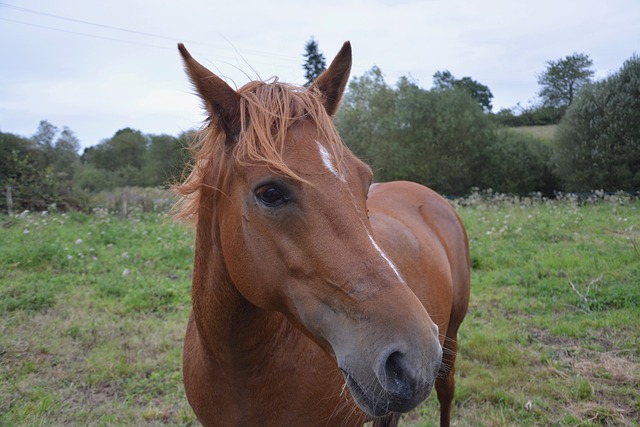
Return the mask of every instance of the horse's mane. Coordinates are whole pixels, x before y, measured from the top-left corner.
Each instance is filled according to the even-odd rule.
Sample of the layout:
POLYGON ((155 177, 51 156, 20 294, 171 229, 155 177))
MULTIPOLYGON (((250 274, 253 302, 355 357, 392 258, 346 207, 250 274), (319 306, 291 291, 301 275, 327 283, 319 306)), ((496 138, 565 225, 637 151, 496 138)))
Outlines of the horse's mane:
POLYGON ((200 202, 201 190, 203 186, 213 187, 221 191, 216 182, 206 182, 207 172, 215 165, 221 166, 227 154, 225 150, 232 150, 232 157, 237 164, 244 166, 257 163, 265 165, 275 172, 299 181, 305 181, 299 174, 289 168, 283 158, 284 143, 288 129, 295 123, 304 120, 310 120, 315 124, 322 139, 336 159, 341 159, 344 145, 336 130, 332 119, 326 112, 321 94, 316 90, 273 80, 269 82, 261 81, 252 81, 238 90, 240 97, 240 132, 235 141, 228 147, 226 134, 215 118, 210 118, 207 124, 192 141, 189 147, 193 156, 188 175, 181 184, 174 187, 181 196, 174 209, 178 217, 197 219, 200 202))

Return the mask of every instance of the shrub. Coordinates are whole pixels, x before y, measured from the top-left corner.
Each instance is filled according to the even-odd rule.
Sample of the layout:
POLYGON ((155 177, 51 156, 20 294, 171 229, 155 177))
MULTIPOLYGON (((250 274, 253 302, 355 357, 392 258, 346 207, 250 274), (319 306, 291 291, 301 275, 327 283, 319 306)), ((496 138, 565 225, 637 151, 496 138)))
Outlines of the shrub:
POLYGON ((485 169, 484 179, 487 187, 491 188, 499 192, 523 195, 533 192, 539 192, 550 195, 556 187, 556 179, 551 170, 550 161, 552 153, 551 147, 538 137, 509 129, 502 128, 495 131, 495 136, 488 150, 488 163, 485 169))
POLYGON ((603 189, 607 191, 640 189, 640 58, 635 55, 626 62, 619 72, 600 82, 584 87, 569 108, 557 131, 554 161, 557 173, 561 179, 566 191, 586 191, 594 189, 603 189))

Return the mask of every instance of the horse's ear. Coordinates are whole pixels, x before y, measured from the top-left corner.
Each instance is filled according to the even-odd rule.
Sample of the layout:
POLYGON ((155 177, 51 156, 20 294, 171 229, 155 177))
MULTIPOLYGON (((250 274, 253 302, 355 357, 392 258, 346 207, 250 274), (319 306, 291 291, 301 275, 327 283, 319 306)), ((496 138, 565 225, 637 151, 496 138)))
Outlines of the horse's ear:
POLYGON ((336 113, 349 77, 352 61, 352 54, 350 42, 348 41, 343 44, 341 49, 330 65, 328 69, 321 74, 310 87, 317 89, 323 96, 325 108, 328 114, 332 116, 336 113))
POLYGON ((202 100, 212 120, 218 119, 220 125, 227 135, 227 141, 234 141, 240 130, 240 97, 236 91, 220 78, 196 61, 190 54, 182 43, 178 43, 178 48, 185 64, 185 69, 202 100))

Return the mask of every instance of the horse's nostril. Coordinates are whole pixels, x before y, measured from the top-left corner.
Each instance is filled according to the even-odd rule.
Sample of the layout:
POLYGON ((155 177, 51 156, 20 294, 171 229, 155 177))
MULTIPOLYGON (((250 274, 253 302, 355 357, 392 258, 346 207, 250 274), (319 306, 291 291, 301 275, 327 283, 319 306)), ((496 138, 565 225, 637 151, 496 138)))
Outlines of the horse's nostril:
POLYGON ((403 353, 399 351, 394 351, 389 355, 384 364, 384 368, 382 378, 380 378, 380 382, 387 392, 400 396, 403 396, 410 393, 410 387, 408 383, 408 379, 406 369, 405 357, 403 353))

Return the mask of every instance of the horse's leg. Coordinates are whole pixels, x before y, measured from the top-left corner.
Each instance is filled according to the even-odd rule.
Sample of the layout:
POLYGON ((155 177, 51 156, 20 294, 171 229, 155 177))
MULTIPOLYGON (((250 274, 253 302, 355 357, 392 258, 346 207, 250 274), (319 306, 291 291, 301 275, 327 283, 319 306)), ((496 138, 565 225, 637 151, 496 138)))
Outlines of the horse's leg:
POLYGON ((443 348, 443 356, 440 371, 436 380, 435 386, 440 406, 440 427, 449 427, 450 423, 450 414, 452 401, 454 396, 455 386, 454 380, 455 362, 457 351, 457 331, 452 337, 446 336, 443 348))
POLYGON ((374 419, 372 427, 397 427, 402 414, 393 413, 383 417, 374 419))

